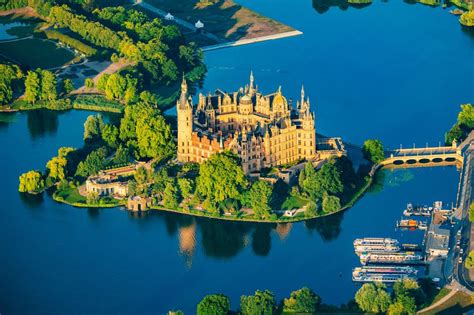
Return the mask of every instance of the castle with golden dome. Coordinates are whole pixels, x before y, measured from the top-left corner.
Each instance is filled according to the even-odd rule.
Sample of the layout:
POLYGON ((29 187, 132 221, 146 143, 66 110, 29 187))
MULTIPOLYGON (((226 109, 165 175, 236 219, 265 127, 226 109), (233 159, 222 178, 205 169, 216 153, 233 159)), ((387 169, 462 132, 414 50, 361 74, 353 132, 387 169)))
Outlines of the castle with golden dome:
POLYGON ((305 98, 304 88, 301 89, 301 97, 294 109, 283 95, 280 87, 276 92, 265 95, 260 92, 255 84, 252 72, 249 84, 235 92, 228 93, 218 89, 214 94, 204 95, 199 93, 197 106, 193 106, 192 98, 188 96, 186 82, 183 78, 180 97, 177 103, 178 135, 178 160, 182 162, 201 162, 214 153, 226 150, 231 150, 241 158, 242 167, 245 173, 257 172, 264 168, 284 165, 303 160, 310 161, 317 158, 316 143, 315 116, 310 110, 309 98, 305 98))

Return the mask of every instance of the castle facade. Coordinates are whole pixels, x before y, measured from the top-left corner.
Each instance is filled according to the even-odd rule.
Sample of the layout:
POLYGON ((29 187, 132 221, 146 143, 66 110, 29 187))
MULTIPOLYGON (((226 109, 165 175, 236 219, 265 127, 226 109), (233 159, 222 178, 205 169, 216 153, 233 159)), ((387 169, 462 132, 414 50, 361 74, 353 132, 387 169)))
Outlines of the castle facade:
POLYGON ((186 82, 183 78, 180 97, 177 103, 178 135, 178 160, 182 162, 202 162, 214 153, 226 150, 231 150, 241 158, 242 166, 245 173, 258 172, 263 168, 283 165, 302 160, 310 161, 317 157, 316 144, 315 115, 310 111, 309 98, 305 98, 304 88, 301 92, 301 98, 297 103, 297 107, 293 108, 282 94, 281 87, 274 93, 265 95, 259 92, 251 72, 249 84, 235 92, 229 93, 220 90, 206 96, 200 93, 196 107, 192 103, 192 98, 188 96, 186 82))

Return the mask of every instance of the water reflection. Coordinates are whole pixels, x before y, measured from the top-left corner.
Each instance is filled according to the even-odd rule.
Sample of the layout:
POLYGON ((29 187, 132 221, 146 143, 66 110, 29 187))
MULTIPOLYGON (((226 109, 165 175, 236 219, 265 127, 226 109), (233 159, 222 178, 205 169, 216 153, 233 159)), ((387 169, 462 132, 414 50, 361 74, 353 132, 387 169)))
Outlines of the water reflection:
POLYGON ((273 229, 276 225, 266 224, 257 225, 252 235, 252 248, 254 253, 258 256, 267 256, 271 249, 271 238, 270 234, 273 229))
MULTIPOLYGON (((239 254, 245 247, 250 246, 254 254, 258 256, 268 256, 272 248, 272 231, 278 236, 273 242, 284 241, 288 238, 294 223, 274 224, 259 224, 244 222, 236 222, 201 218, 157 211, 150 211, 146 213, 128 213, 130 218, 146 221, 153 220, 162 220, 165 226, 169 237, 178 237, 178 251, 184 259, 187 267, 192 268, 193 258, 198 246, 202 246, 202 252, 208 257, 220 259, 229 259, 239 254), (197 239, 201 239, 199 245, 197 239), (199 232, 200 238, 196 237, 199 232)), ((303 223, 309 231, 319 233, 324 241, 330 241, 336 239, 341 231, 340 225, 343 219, 343 212, 334 215, 307 221, 303 223)), ((98 212, 90 212, 90 216, 98 216, 98 212)))
POLYGON ((36 208, 40 207, 41 205, 44 201, 43 193, 38 194, 18 193, 23 204, 29 208, 33 209, 36 208))
POLYGON ((208 256, 216 258, 230 258, 238 254, 247 244, 247 238, 246 236, 253 227, 253 225, 244 223, 225 221, 220 221, 208 219, 203 219, 198 221, 201 230, 203 251, 208 256))
POLYGON ((321 14, 326 12, 332 7, 339 7, 340 10, 346 10, 350 7, 357 8, 357 9, 364 8, 371 5, 371 3, 361 4, 350 3, 346 0, 312 0, 312 5, 315 10, 319 13, 321 14))
POLYGON ((16 121, 16 117, 15 113, 0 113, 0 130, 2 129, 6 129, 10 123, 12 123, 16 121))
POLYGON ((58 118, 59 113, 54 111, 48 110, 35 110, 31 111, 27 111, 27 124, 30 136, 34 139, 45 136, 46 135, 53 136, 57 133, 59 123, 58 118))
POLYGON ((315 231, 320 234, 322 240, 326 242, 334 240, 338 237, 341 232, 341 225, 344 215, 344 211, 337 213, 332 215, 311 220, 305 222, 306 228, 310 231, 315 231))
POLYGON ((193 220, 189 226, 183 226, 179 228, 179 246, 180 252, 185 258, 186 264, 189 269, 192 265, 192 258, 195 250, 196 244, 196 222, 193 220))
POLYGON ((282 241, 286 239, 290 232, 292 228, 292 223, 284 223, 282 224, 277 224, 276 228, 276 232, 282 241))

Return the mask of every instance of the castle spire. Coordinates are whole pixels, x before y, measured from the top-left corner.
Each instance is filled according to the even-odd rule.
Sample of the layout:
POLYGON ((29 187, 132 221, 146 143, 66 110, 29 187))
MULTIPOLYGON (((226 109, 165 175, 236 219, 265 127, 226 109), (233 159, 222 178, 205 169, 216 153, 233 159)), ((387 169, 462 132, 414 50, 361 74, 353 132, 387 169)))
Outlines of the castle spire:
POLYGON ((183 73, 183 77, 181 85, 181 93, 179 101, 179 105, 178 103, 180 109, 186 109, 189 105, 188 97, 187 92, 188 92, 186 79, 185 78, 183 73))
POLYGON ((302 84, 301 91, 301 99, 300 106, 303 106, 305 93, 304 88, 304 87, 302 84))
POLYGON ((254 87, 254 77, 253 72, 251 69, 250 76, 250 88, 253 89, 254 87))

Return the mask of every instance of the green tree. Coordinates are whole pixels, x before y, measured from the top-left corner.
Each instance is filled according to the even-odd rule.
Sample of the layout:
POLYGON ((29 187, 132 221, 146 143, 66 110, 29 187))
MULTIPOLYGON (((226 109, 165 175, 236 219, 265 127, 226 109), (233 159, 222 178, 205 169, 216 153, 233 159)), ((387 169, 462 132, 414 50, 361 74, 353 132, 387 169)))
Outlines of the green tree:
MULTIPOLYGON (((86 78, 84 82, 85 87, 88 88, 93 88, 95 84, 94 83, 93 79, 89 78, 86 78)), ((104 85, 107 83, 103 83, 104 85)), ((102 80, 102 77, 101 78, 102 80)), ((100 83, 100 80, 99 81, 100 83)))
POLYGON ((197 315, 225 315, 229 312, 230 308, 230 301, 228 297, 222 294, 216 294, 212 295, 208 295, 203 298, 199 303, 197 307, 197 315))
POLYGON ((242 315, 271 315, 275 313, 276 309, 276 303, 274 295, 271 291, 267 290, 263 291, 257 290, 254 295, 246 296, 241 296, 240 302, 240 306, 242 315))
POLYGON ((50 101, 56 100, 57 98, 57 83, 56 76, 50 71, 46 70, 42 70, 41 73, 41 97, 40 95, 41 100, 50 101))
POLYGON ((152 171, 142 166, 139 167, 138 167, 134 175, 134 178, 137 185, 136 194, 143 194, 147 192, 148 188, 148 186, 152 178, 152 171))
POLYGON ((98 193, 93 191, 92 191, 88 193, 86 197, 86 203, 89 204, 98 204, 100 198, 98 193))
POLYGON ((37 72, 33 71, 28 71, 28 73, 25 80, 25 95, 24 93, 25 100, 31 103, 34 103, 39 99, 40 95, 40 78, 37 72))
POLYGON ((55 180, 61 180, 65 178, 66 176, 66 170, 67 160, 65 157, 57 156, 51 159, 51 160, 47 162, 46 167, 48 171, 48 177, 49 177, 55 180))
POLYGON ((63 80, 63 90, 65 94, 69 94, 70 93, 74 90, 74 86, 72 80, 68 78, 67 78, 63 80))
POLYGON ((44 181, 40 172, 32 170, 26 173, 23 173, 19 178, 19 189, 18 187, 19 192, 37 192, 43 189, 44 187, 44 181))
POLYGON ((177 190, 174 184, 174 183, 169 182, 168 184, 167 182, 165 189, 163 193, 163 204, 166 208, 175 209, 178 207, 178 199, 177 190))
MULTIPOLYGON (((97 88, 101 91, 105 91, 106 89, 108 80, 110 76, 109 74, 103 74, 99 79, 97 83, 97 88)), ((87 85, 87 82, 86 83, 87 85)))
POLYGON ((319 296, 315 294, 312 290, 304 286, 301 290, 293 291, 288 299, 284 299, 283 304, 284 305, 283 310, 284 312, 299 313, 315 313, 317 309, 321 302, 321 300, 319 296))
POLYGON ((86 120, 84 124, 84 140, 98 138, 101 134, 101 132, 104 126, 104 123, 101 115, 99 114, 97 115, 89 115, 86 120))
POLYGON ((192 194, 194 187, 194 183, 192 179, 184 178, 178 178, 177 182, 181 193, 181 196, 186 199, 187 198, 192 194))
POLYGON ((139 157, 150 158, 157 158, 162 159, 174 153, 174 144, 170 126, 166 122, 163 116, 155 109, 143 103, 137 103, 137 104, 126 107, 124 116, 121 121, 120 126, 120 139, 125 142, 130 146, 132 144, 137 146, 139 157))
POLYGON ((385 159, 385 155, 382 143, 380 140, 370 139, 369 139, 364 142, 362 150, 365 158, 375 164, 377 164, 381 162, 385 159))
POLYGON ((390 305, 391 301, 390 297, 386 290, 385 286, 381 284, 366 283, 358 290, 355 296, 355 300, 361 310, 365 312, 382 313, 387 311, 390 305))
POLYGON ((468 256, 465 261, 465 267, 469 269, 472 268, 474 268, 474 251, 470 251, 470 252, 468 256))
POLYGON ((23 77, 23 73, 17 65, 0 64, 0 105, 9 104, 13 99, 13 92, 14 88, 17 84, 18 79, 19 80, 23 77))
POLYGON ((117 149, 113 158, 113 162, 116 164, 124 164, 130 162, 130 154, 128 148, 124 146, 120 145, 119 146, 117 149))
POLYGON ((344 186, 342 179, 342 173, 337 164, 337 159, 331 159, 317 171, 312 167, 311 163, 306 163, 305 169, 300 173, 299 183, 301 183, 300 187, 307 196, 314 200, 320 199, 324 192, 333 195, 338 195, 343 192, 344 186))
POLYGON ((122 97, 125 93, 125 91, 127 87, 127 81, 124 77, 117 73, 116 73, 109 75, 105 89, 105 94, 107 99, 111 100, 116 99, 122 99, 122 97))
POLYGON ((105 124, 101 130, 101 134, 102 138, 110 147, 115 148, 118 146, 119 136, 119 131, 117 127, 111 124, 105 124))
POLYGON ((259 180, 254 183, 249 191, 249 195, 250 203, 256 217, 265 219, 269 217, 271 213, 271 209, 270 204, 272 192, 272 187, 267 183, 263 181, 259 180))
POLYGON ((229 198, 238 199, 241 194, 242 189, 247 186, 247 181, 243 172, 239 165, 237 156, 231 152, 225 151, 225 152, 213 154, 208 160, 200 164, 199 171, 199 175, 197 179, 197 189, 198 194, 213 204, 218 204, 229 198))
POLYGON ((323 193, 322 202, 322 210, 326 213, 331 213, 336 211, 340 209, 341 207, 340 203, 340 199, 336 196, 331 196, 325 192, 323 193))
POLYGON ((107 151, 106 148, 100 148, 94 151, 93 151, 87 156, 85 160, 80 162, 77 167, 76 172, 76 176, 87 177, 87 176, 96 174, 105 167, 105 159, 107 155, 107 151))

